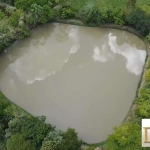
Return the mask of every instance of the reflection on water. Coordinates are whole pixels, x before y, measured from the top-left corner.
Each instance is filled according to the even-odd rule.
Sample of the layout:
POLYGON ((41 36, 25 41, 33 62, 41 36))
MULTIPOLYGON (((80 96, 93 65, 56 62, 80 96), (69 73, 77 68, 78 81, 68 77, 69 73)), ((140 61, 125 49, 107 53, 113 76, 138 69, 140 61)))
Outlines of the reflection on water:
POLYGON ((71 48, 70 53, 76 53, 77 51, 80 47, 79 39, 78 32, 78 28, 72 28, 69 33, 69 37, 72 39, 74 44, 73 44, 71 48))
POLYGON ((92 56, 95 61, 99 61, 103 63, 107 62, 109 60, 114 59, 114 57, 113 53, 111 53, 110 49, 108 52, 108 47, 105 43, 104 46, 103 44, 101 49, 97 46, 95 46, 93 52, 94 50, 93 56, 92 56))
MULTIPOLYGON (((37 40, 33 39, 32 38, 28 48, 32 50, 31 51, 29 51, 23 55, 23 57, 18 58, 14 63, 10 64, 9 65, 10 70, 15 73, 20 80, 20 81, 30 84, 34 83, 35 81, 39 81, 43 80, 47 77, 51 75, 55 75, 56 72, 61 70, 63 68, 64 62, 67 63, 71 54, 73 54, 77 52, 77 51, 80 47, 78 32, 78 27, 74 28, 70 28, 70 30, 66 33, 65 34, 65 40, 68 32, 68 38, 72 39, 71 40, 72 45, 70 49, 66 48, 66 56, 63 50, 61 54, 61 56, 56 49, 58 49, 58 48, 51 50, 50 50, 48 46, 45 50, 40 47, 44 44, 48 43, 47 38, 44 38, 43 36, 37 40), (49 59, 54 62, 51 64, 47 63, 47 61, 49 59), (33 63, 33 59, 36 59, 37 64, 36 65, 33 63), (35 48, 37 49, 35 50, 32 49, 36 49, 35 48), (34 43, 39 43, 37 44, 34 43), (37 46, 37 45, 38 45, 38 49, 37 46), (40 70, 38 69, 41 68, 40 70)), ((55 25, 54 32, 52 35, 56 36, 58 33, 58 31, 61 33, 60 29, 62 29, 62 25, 54 24, 55 25)), ((61 41, 57 39, 59 38, 55 38, 58 40, 56 41, 61 41)))
POLYGON ((126 59, 126 67, 130 72, 135 74, 136 75, 140 75, 142 73, 142 69, 145 61, 146 55, 145 51, 136 49, 135 47, 131 47, 130 45, 125 43, 120 46, 119 47, 116 41, 117 41, 117 37, 111 33, 109 34, 108 35, 108 45, 104 44, 100 48, 97 46, 94 47, 93 54, 92 58, 96 61, 100 61, 100 62, 104 63, 115 58, 115 54, 119 54, 125 57, 126 59), (110 48, 108 48, 108 46, 109 44, 110 48))
POLYGON ((104 141, 111 132, 114 126, 121 124, 129 109, 135 96, 136 90, 142 71, 146 55, 144 43, 137 37, 127 32, 119 30, 82 27, 55 23, 39 27, 32 31, 31 37, 28 38, 21 41, 17 41, 0 56, 0 68, 1 72, 0 77, 0 90, 12 101, 34 115, 45 115, 48 122, 54 125, 59 129, 65 130, 69 127, 74 127, 80 135, 78 136, 86 142, 93 143, 104 141))
POLYGON ((114 54, 120 54, 126 58, 127 60, 126 67, 130 72, 135 74, 136 75, 140 75, 142 73, 142 69, 145 61, 146 55, 145 51, 141 50, 137 50, 135 47, 131 47, 131 46, 125 43, 123 45, 119 46, 118 46, 116 41, 117 37, 116 36, 112 36, 111 32, 109 35, 109 42, 108 42, 110 46, 111 50, 114 54))

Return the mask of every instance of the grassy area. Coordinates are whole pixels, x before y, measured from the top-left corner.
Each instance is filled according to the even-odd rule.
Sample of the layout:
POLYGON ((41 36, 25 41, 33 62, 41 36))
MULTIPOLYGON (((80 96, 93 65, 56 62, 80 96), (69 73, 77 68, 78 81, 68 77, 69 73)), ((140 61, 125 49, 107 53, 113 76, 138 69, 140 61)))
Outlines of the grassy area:
MULTIPOLYGON (((98 5, 106 7, 114 7, 114 10, 117 6, 117 8, 119 7, 124 8, 126 5, 126 0, 91 0, 93 1, 89 0, 80 0, 82 1, 78 0, 74 0, 76 1, 71 1, 71 8, 74 10, 78 11, 82 9, 83 7, 87 7, 86 6, 91 4, 98 5)), ((143 4, 150 5, 150 0, 137 0, 136 5, 139 6, 143 4)))
POLYGON ((150 0, 137 0, 137 5, 145 4, 143 5, 147 4, 145 5, 150 5, 150 0))

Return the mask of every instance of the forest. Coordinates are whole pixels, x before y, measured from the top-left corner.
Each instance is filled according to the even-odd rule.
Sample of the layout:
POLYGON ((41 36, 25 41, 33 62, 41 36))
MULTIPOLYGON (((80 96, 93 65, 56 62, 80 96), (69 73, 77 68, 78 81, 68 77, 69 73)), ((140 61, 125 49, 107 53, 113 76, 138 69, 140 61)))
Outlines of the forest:
MULTIPOLYGON (((0 52, 2 52, 15 41, 18 40, 23 39, 29 36, 32 29, 42 24, 54 22, 58 22, 70 20, 75 20, 82 21, 84 26, 95 26, 99 27, 112 24, 120 27, 125 26, 133 29, 138 33, 147 45, 147 51, 150 50, 150 0, 27 0, 0 0, 0 52)), ((145 67, 146 71, 143 75, 141 82, 143 82, 143 86, 137 91, 137 96, 133 104, 135 110, 130 109, 129 114, 121 126, 114 127, 114 132, 108 136, 107 140, 101 143, 93 144, 88 144, 79 139, 75 130, 76 129, 70 128, 65 132, 56 130, 56 128, 49 124, 45 123, 46 118, 44 116, 38 117, 34 117, 24 110, 12 103, 0 92, 0 150, 95 150, 97 147, 101 150, 147 150, 150 148, 141 148, 141 119, 150 118, 150 66, 149 55, 145 67)))

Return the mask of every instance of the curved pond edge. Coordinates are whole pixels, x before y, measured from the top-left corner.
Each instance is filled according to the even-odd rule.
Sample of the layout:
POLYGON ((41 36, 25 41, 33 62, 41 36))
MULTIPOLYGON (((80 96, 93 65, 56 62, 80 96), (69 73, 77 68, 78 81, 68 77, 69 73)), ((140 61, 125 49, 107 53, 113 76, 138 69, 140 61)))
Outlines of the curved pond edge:
MULTIPOLYGON (((63 20, 65 19, 55 19, 52 21, 48 23, 61 23, 74 25, 90 27, 94 27, 107 28, 111 28, 123 30, 127 31, 139 37, 145 43, 146 47, 147 55, 143 69, 142 76, 141 74, 141 79, 140 79, 135 98, 128 112, 128 113, 124 119, 122 123, 122 124, 125 123, 130 122, 136 118, 136 114, 135 112, 137 108, 137 104, 135 103, 135 99, 139 97, 140 96, 140 92, 139 92, 141 88, 145 85, 145 80, 146 82, 145 76, 144 76, 147 70, 150 63, 150 42, 136 30, 131 27, 127 26, 123 26, 114 24, 107 24, 99 25, 99 26, 95 24, 91 23, 92 24, 86 24, 79 20, 73 19, 63 20)), ((90 144, 88 145, 94 145, 100 147, 106 142, 104 141, 102 141, 102 142, 90 144)), ((11 40, 11 45, 15 40, 16 42, 16 36, 12 39, 11 40)), ((18 106, 17 107, 26 113, 29 114, 28 112, 18 106)), ((16 106, 16 105, 9 100, 10 104, 16 106)), ((83 144, 87 145, 89 144, 85 143, 83 144)), ((37 27, 36 25, 35 29, 37 27)), ((7 98, 6 100, 8 100, 7 98)))
MULTIPOLYGON (((98 25, 91 23, 93 24, 86 24, 79 20, 72 19, 68 20, 61 19, 58 19, 54 20, 54 22, 59 23, 69 24, 81 26, 95 27, 106 28, 111 28, 115 29, 124 30, 129 32, 137 36, 145 43, 146 47, 146 51, 147 53, 145 63, 143 67, 143 70, 140 81, 139 82, 138 87, 136 93, 135 99, 139 97, 140 95, 139 91, 145 84, 145 80, 146 80, 144 76, 144 75, 148 69, 148 66, 150 62, 150 42, 142 35, 141 34, 141 33, 131 27, 127 26, 123 26, 114 24, 105 24, 97 26, 98 25)), ((122 123, 130 122, 132 120, 136 117, 135 115, 135 111, 137 107, 136 103, 135 105, 135 100, 134 100, 131 106, 127 115, 123 121, 122 123)))
MULTIPOLYGON (((145 63, 143 67, 143 69, 140 80, 138 84, 137 90, 136 91, 136 95, 127 114, 123 121, 122 120, 122 124, 129 123, 127 122, 132 122, 137 117, 136 113, 137 107, 138 105, 135 103, 136 99, 140 97, 140 91, 145 85, 146 77, 145 79, 145 74, 147 71, 149 67, 150 63, 150 43, 140 32, 133 28, 129 26, 124 26, 113 24, 107 24, 99 25, 99 26, 95 24, 91 23, 92 24, 86 24, 79 20, 73 19, 63 20, 65 19, 57 19, 53 21, 57 23, 59 23, 69 24, 73 25, 93 27, 108 28, 110 28, 122 30, 129 32, 137 36, 145 43, 146 49, 146 58, 145 63)), ((103 149, 103 145, 105 144, 105 141, 103 141, 98 143, 88 144, 91 145, 98 146, 98 147, 103 149)), ((88 145, 86 142, 85 145, 88 145)))

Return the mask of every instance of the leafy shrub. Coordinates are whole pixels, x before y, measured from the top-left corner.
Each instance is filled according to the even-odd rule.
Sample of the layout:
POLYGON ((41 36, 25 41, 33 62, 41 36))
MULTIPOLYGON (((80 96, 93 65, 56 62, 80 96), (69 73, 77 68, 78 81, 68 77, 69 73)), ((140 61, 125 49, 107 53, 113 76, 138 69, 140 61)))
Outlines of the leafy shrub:
POLYGON ((43 142, 45 143, 43 144, 41 149, 39 150, 58 150, 58 146, 56 142, 54 141, 45 141, 47 142, 43 142))
POLYGON ((87 146, 89 147, 85 150, 95 150, 96 148, 96 146, 87 146))
POLYGON ((9 31, 8 27, 6 26, 0 26, 0 33, 3 34, 7 34, 9 31))
POLYGON ((1 128, 0 131, 0 150, 6 150, 6 145, 5 136, 4 129, 0 127, 1 128))
POLYGON ((61 18, 66 19, 68 19, 74 16, 73 11, 69 8, 63 8, 61 12, 61 18))
POLYGON ((78 139, 77 134, 74 129, 70 129, 70 128, 65 132, 64 133, 61 131, 57 131, 55 130, 47 134, 47 135, 44 139, 41 150, 79 150, 81 149, 82 141, 78 139))
POLYGON ((52 5, 51 1, 52 3, 52 0, 27 0, 29 1, 25 0, 15 0, 15 6, 19 9, 23 9, 25 11, 29 10, 32 4, 36 4, 42 6, 47 5, 45 4, 52 5))
POLYGON ((145 77, 148 82, 150 81, 150 69, 145 73, 145 77))
MULTIPOLYGON (((114 22, 116 24, 121 25, 125 24, 125 17, 124 10, 120 9, 116 9, 112 12, 112 16, 113 20, 112 22, 114 22)), ((111 17, 111 14, 110 15, 111 17)))
POLYGON ((50 132, 49 132, 46 137, 45 137, 43 142, 48 141, 54 141, 58 143, 61 143, 63 136, 63 132, 59 130, 60 131, 55 130, 50 132))
POLYGON ((25 25, 19 27, 20 31, 19 39, 23 39, 28 36, 29 36, 29 31, 25 25))
POLYGON ((10 41, 9 37, 5 37, 1 39, 0 40, 0 54, 4 49, 5 48, 8 46, 9 46, 9 41, 10 41))
POLYGON ((0 0, 1 1, 7 3, 11 5, 14 5, 14 0, 0 0))
POLYGON ((148 100, 144 100, 138 105, 137 112, 138 116, 142 118, 149 118, 150 116, 150 101, 148 100))
POLYGON ((144 6, 141 6, 137 8, 126 16, 126 22, 130 25, 131 25, 137 29, 138 30, 145 35, 148 35, 150 30, 150 6, 146 5, 142 5, 144 6))
POLYGON ((95 6, 92 10, 87 13, 85 18, 84 21, 86 23, 94 23, 98 25, 106 23, 107 17, 107 13, 105 8, 97 9, 99 8, 95 6))
POLYGON ((49 21, 54 18, 55 14, 53 10, 52 10, 50 6, 46 5, 44 5, 43 8, 43 13, 42 13, 40 22, 43 23, 45 23, 49 21))
POLYGON ((146 88, 142 87, 144 88, 140 89, 139 94, 140 92, 140 97, 138 99, 139 103, 140 102, 142 98, 142 102, 144 100, 148 100, 150 97, 150 88, 146 88))
POLYGON ((63 136, 63 132, 61 131, 57 131, 55 130, 51 132, 47 134, 47 135, 44 139, 41 150, 57 150, 58 149, 60 144, 61 144, 63 136))
POLYGON ((94 22, 99 25, 102 24, 106 23, 108 18, 107 9, 106 7, 99 7, 97 8, 96 6, 92 13, 93 22, 94 22))
POLYGON ((26 140, 22 134, 17 133, 13 135, 12 135, 10 139, 7 140, 7 145, 6 143, 7 149, 8 150, 36 150, 35 146, 34 146, 30 140, 26 140))
POLYGON ((28 10, 30 7, 34 2, 34 0, 15 0, 15 4, 16 8, 26 10, 28 10))
POLYGON ((46 5, 43 6, 43 7, 39 5, 35 4, 32 4, 31 7, 30 11, 32 15, 32 19, 34 24, 36 25, 38 23, 45 23, 51 20, 55 15, 54 11, 52 10, 50 6, 46 5))
POLYGON ((0 94, 0 149, 2 150, 6 150, 5 147, 5 130, 7 127, 8 122, 9 118, 8 117, 5 113, 5 109, 10 105, 5 96, 1 93, 0 94))
POLYGON ((23 13, 21 10, 17 10, 17 11, 12 12, 12 14, 9 18, 9 22, 13 27, 17 27, 19 22, 19 20, 21 16, 23 13))
POLYGON ((43 139, 46 137, 47 133, 48 133, 54 129, 50 124, 47 124, 37 118, 34 117, 24 111, 20 108, 14 105, 10 105, 5 109, 5 113, 10 119, 10 121, 8 123, 8 129, 6 130, 7 136, 8 137, 17 133, 21 133, 22 135, 25 139, 29 139, 36 147, 37 148, 41 146, 42 144, 43 139))
POLYGON ((5 9, 5 13, 8 17, 9 16, 13 13, 12 12, 16 11, 16 8, 14 7, 7 6, 5 9))
MULTIPOLYGON (((4 134, 3 133, 3 131, 7 126, 9 118, 7 115, 6 113, 5 115, 5 110, 10 104, 5 96, 0 92, 0 134, 4 134)), ((1 136, 3 135, 0 135, 1 136)))
POLYGON ((68 0, 52 0, 52 2, 56 4, 61 4, 59 3, 63 4, 65 1, 70 1, 68 0))
POLYGON ((115 129, 114 127, 115 133, 111 134, 108 138, 106 145, 106 149, 109 150, 131 150, 135 149, 137 150, 141 150, 141 129, 140 125, 133 123, 135 124, 131 123, 127 123, 129 124, 124 124, 119 127, 115 127, 115 129))
POLYGON ((40 16, 42 15, 43 11, 43 10, 42 6, 36 4, 32 4, 31 7, 30 12, 31 12, 33 16, 32 15, 34 22, 34 24, 36 24, 40 22, 40 16))
POLYGON ((6 146, 5 142, 0 140, 0 150, 6 150, 6 147, 5 144, 6 146))
POLYGON ((136 1, 137 0, 127 0, 126 4, 128 8, 129 7, 135 7, 136 1))
POLYGON ((5 113, 5 109, 9 106, 8 100, 7 102, 5 99, 3 101, 3 96, 4 95, 0 94, 0 120, 6 115, 5 113))
POLYGON ((10 105, 5 109, 5 113, 8 117, 12 119, 16 118, 20 119, 18 118, 27 117, 33 117, 31 115, 24 111, 19 107, 15 105, 12 104, 10 105))
POLYGON ((61 143, 59 147, 60 150, 80 150, 81 149, 82 141, 78 139, 77 134, 75 131, 75 129, 73 129, 69 128, 64 134, 63 132, 63 138, 61 143))
POLYGON ((9 131, 12 135, 16 133, 17 132, 21 133, 24 137, 24 138, 29 139, 37 146, 35 147, 39 147, 42 143, 43 140, 47 134, 49 132, 54 129, 53 128, 50 124, 47 124, 41 121, 36 118, 32 117, 26 118, 28 117, 23 117, 19 119, 15 118, 9 121, 11 122, 8 123, 9 127, 9 131))
POLYGON ((150 100, 149 102, 150 96, 150 83, 149 85, 150 77, 150 68, 145 74, 146 81, 146 85, 140 89, 140 97, 138 97, 136 101, 138 102, 135 102, 139 105, 138 106, 136 111, 139 118, 146 118, 150 117, 150 100))
POLYGON ((150 42, 150 32, 146 37, 150 42))
POLYGON ((121 25, 125 24, 125 14, 123 9, 119 7, 115 8, 111 6, 101 5, 101 3, 98 3, 96 6, 93 2, 89 2, 89 4, 84 7, 79 11, 79 15, 76 16, 80 18, 85 21, 83 22, 90 23, 94 23, 98 25, 106 23, 113 23, 121 25))
POLYGON ((81 8, 77 14, 76 13, 76 17, 80 18, 82 20, 87 23, 89 23, 91 21, 92 23, 92 14, 95 8, 95 6, 93 2, 87 2, 89 3, 85 3, 85 6, 81 8))
POLYGON ((0 20, 2 20, 5 16, 5 15, 0 9, 0 20))

